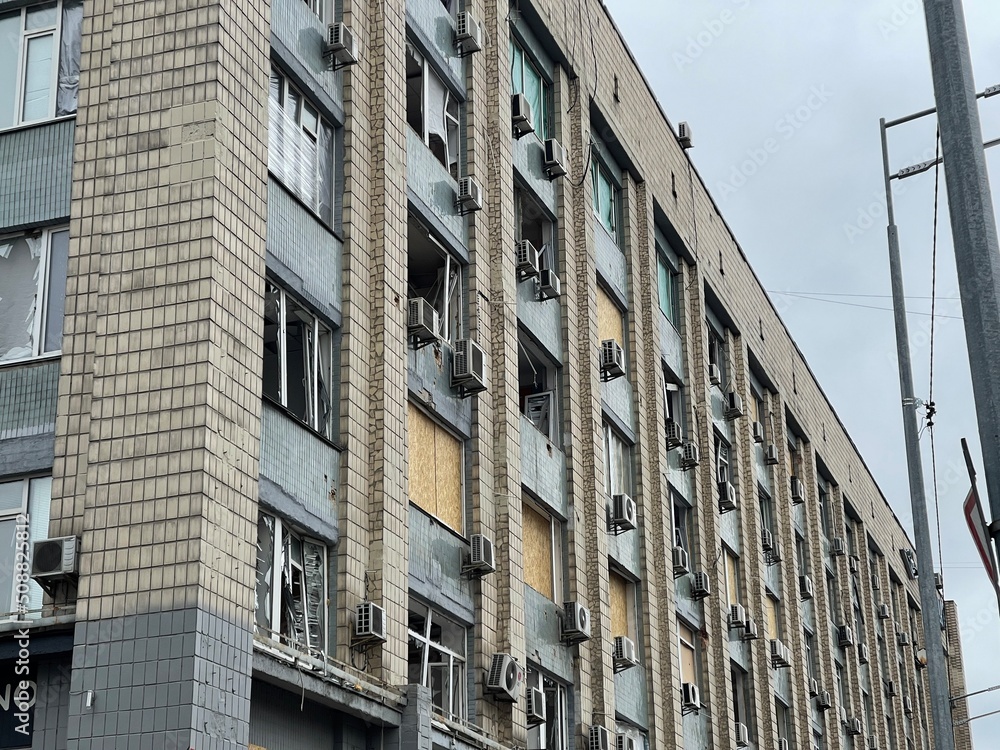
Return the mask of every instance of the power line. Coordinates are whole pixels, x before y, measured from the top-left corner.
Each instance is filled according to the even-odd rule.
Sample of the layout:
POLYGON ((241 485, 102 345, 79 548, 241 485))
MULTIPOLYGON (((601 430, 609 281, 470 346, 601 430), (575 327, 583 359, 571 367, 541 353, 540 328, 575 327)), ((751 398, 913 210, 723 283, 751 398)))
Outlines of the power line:
MULTIPOLYGON (((826 299, 805 294, 801 294, 792 292, 772 292, 774 293, 809 300, 841 305, 889 312, 893 312, 892 308, 887 308, 863 304, 846 302, 838 300, 826 299)), ((959 320, 963 320, 961 316, 953 316, 941 314, 936 314, 935 317, 959 320)), ((931 314, 926 312, 908 310, 907 314, 928 316, 931 314)))
MULTIPOLYGON (((824 296, 849 297, 877 298, 884 299, 891 299, 893 295, 852 293, 818 292, 812 291, 808 292, 804 291, 789 291, 767 290, 768 294, 784 294, 801 295, 824 296)), ((933 296, 926 296, 906 295, 904 299, 933 299, 933 296)), ((937 296, 936 299, 943 300, 959 300, 959 297, 947 297, 937 296)))

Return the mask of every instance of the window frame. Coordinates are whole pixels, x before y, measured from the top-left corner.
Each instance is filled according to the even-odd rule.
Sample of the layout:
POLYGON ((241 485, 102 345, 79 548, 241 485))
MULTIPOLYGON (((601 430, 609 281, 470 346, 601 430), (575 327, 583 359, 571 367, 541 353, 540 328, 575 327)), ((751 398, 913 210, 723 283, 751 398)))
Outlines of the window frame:
POLYGON ((640 622, 638 613, 639 601, 639 595, 638 582, 621 569, 613 565, 609 570, 609 611, 612 628, 613 630, 615 621, 613 600, 611 596, 611 579, 616 578, 624 582, 624 595, 626 632, 612 632, 612 637, 625 636, 629 638, 635 643, 637 655, 642 662, 643 647, 639 635, 639 626, 640 622))
POLYGON ((523 94, 527 97, 524 84, 526 68, 530 69, 538 79, 539 91, 539 100, 541 104, 541 113, 532 112, 535 137, 543 142, 552 137, 553 125, 551 118, 554 111, 554 103, 553 86, 549 77, 542 72, 541 67, 536 64, 536 59, 518 37, 511 33, 509 48, 509 64, 511 79, 511 95, 523 94), (518 65, 520 69, 520 83, 516 79, 518 65), (515 51, 521 53, 519 62, 515 51))
POLYGON ((540 689, 546 696, 546 720, 544 724, 528 727, 528 747, 537 748, 541 750, 570 750, 569 696, 570 692, 569 686, 543 672, 529 663, 526 672, 526 687, 540 689), (546 730, 545 736, 541 733, 543 726, 546 730))
MULTIPOLYGON (((407 626, 408 638, 412 648, 415 641, 422 650, 420 661, 420 681, 416 683, 431 689, 431 701, 432 711, 437 711, 451 719, 464 720, 468 715, 467 677, 468 663, 468 624, 459 621, 443 614, 432 606, 411 596, 407 626), (431 683, 432 677, 431 668, 444 665, 444 662, 431 663, 430 658, 432 649, 448 659, 447 671, 448 710, 434 702, 435 688, 431 683), (459 653, 440 641, 431 640, 436 619, 440 619, 459 629, 463 635, 461 642, 463 653, 459 653), (415 615, 424 617, 424 630, 421 634, 410 628, 410 619, 415 615), (420 608, 423 612, 417 612, 415 608, 420 608)), ((408 668, 413 666, 408 655, 408 668)))
POLYGON ((691 559, 694 553, 693 546, 694 518, 695 508, 691 505, 677 492, 671 489, 670 494, 672 500, 673 546, 680 546, 686 551, 691 559))
MULTIPOLYGON (((277 398, 271 393, 265 393, 264 397, 279 406, 287 413, 316 433, 328 440, 332 439, 336 423, 332 388, 334 380, 334 329, 313 310, 296 296, 289 292, 278 282, 267 276, 265 280, 265 326, 268 325, 267 306, 273 292, 277 291, 277 324, 278 394, 277 398), (304 399, 306 407, 305 418, 295 413, 289 403, 290 393, 288 379, 290 361, 288 347, 288 323, 289 301, 311 317, 312 323, 308 329, 312 349, 305 387, 304 399), (324 425, 320 422, 321 408, 325 405, 327 409, 324 425), (326 378, 321 378, 321 365, 326 366, 326 378), (324 384, 327 395, 327 404, 323 403, 324 384), (322 343, 325 334, 327 345, 322 343)), ((303 344, 303 351, 310 346, 308 335, 303 344)))
MULTIPOLYGON (((438 431, 456 442, 459 451, 458 504, 459 527, 453 526, 448 519, 440 514, 441 506, 438 496, 435 495, 433 510, 424 503, 424 498, 414 498, 412 475, 409 483, 407 497, 410 504, 433 518, 444 527, 464 539, 468 536, 466 531, 468 520, 465 507, 466 491, 466 464, 468 445, 467 439, 455 432, 443 423, 434 413, 427 410, 411 399, 407 405, 408 435, 412 426, 409 422, 411 410, 418 412, 433 425, 435 432, 435 442, 438 431)), ((438 465, 438 454, 436 446, 434 452, 435 465, 438 465)))
MULTIPOLYGON (((66 240, 62 249, 66 251, 66 256, 59 258, 64 269, 68 265, 69 227, 65 225, 57 225, 40 229, 0 235, 0 248, 10 241, 11 252, 18 241, 25 241, 30 254, 32 240, 39 243, 38 265, 35 270, 35 291, 31 306, 33 318, 29 337, 30 353, 4 359, 0 351, 0 367, 39 358, 59 356, 62 350, 62 336, 65 311, 66 277, 65 269, 56 279, 52 276, 55 260, 53 254, 53 240, 56 235, 65 234, 66 240), (48 329, 53 312, 57 312, 58 328, 50 334, 59 336, 59 348, 49 348, 46 341, 50 333, 48 329), (58 311, 53 310, 52 302, 56 294, 61 294, 61 304, 58 311), (53 289, 53 282, 58 288, 53 289)), ((0 270, 6 258, 0 255, 0 270)), ((0 320, 0 327, 5 323, 0 320)))
MULTIPOLYGON (((21 561, 17 559, 19 552, 26 552, 30 557, 32 542, 47 538, 51 512, 52 474, 30 474, 25 476, 5 478, 0 483, 0 487, 20 484, 20 501, 17 507, 0 510, 0 524, 14 522, 14 527, 11 535, 14 543, 9 553, 11 557, 11 586, 8 592, 7 605, 3 604, 2 592, 0 592, 0 621, 23 619, 18 613, 18 595, 19 575, 16 567, 21 561), (22 521, 27 521, 28 539, 18 541, 19 525, 22 521), (48 487, 35 495, 36 482, 48 487)), ((44 591, 34 579, 25 575, 28 584, 26 616, 32 619, 40 617, 44 591)))
POLYGON ((549 595, 535 587, 529 582, 527 572, 525 576, 525 584, 541 595, 558 604, 563 602, 564 581, 563 570, 564 549, 563 544, 563 521, 526 493, 522 495, 522 506, 526 507, 549 522, 549 554, 551 565, 550 569, 552 593, 549 595))
POLYGON ((680 288, 678 282, 680 274, 667 257, 659 248, 659 243, 656 243, 657 283, 658 305, 663 316, 674 328, 679 330, 680 324, 680 301, 679 296, 680 288), (664 297, 664 287, 667 293, 666 307, 664 297))
POLYGON ((257 571, 255 582, 255 630, 260 631, 260 588, 262 578, 267 578, 270 611, 267 615, 266 632, 262 634, 266 639, 294 647, 304 647, 307 652, 314 655, 326 654, 329 641, 330 614, 328 610, 330 577, 329 572, 329 550, 325 542, 302 531, 276 513, 263 508, 258 512, 257 571), (311 545, 322 550, 322 562, 320 567, 323 597, 320 603, 318 623, 320 643, 312 643, 308 618, 308 608, 303 606, 302 614, 306 620, 302 631, 307 639, 304 643, 297 639, 297 633, 287 633, 282 630, 282 617, 285 606, 284 596, 286 592, 284 577, 286 563, 291 567, 293 561, 285 559, 286 546, 290 548, 295 539, 302 550, 303 563, 298 566, 303 586, 307 585, 305 565, 305 546, 311 545), (262 561, 259 530, 265 516, 272 519, 272 555, 269 568, 264 573, 260 570, 262 561), (287 546, 285 540, 286 536, 290 539, 287 546))
MULTIPOLYGON (((441 165, 457 180, 462 173, 462 125, 465 102, 462 96, 451 87, 447 79, 439 74, 429 57, 408 34, 405 45, 404 59, 411 57, 419 65, 421 82, 420 91, 420 129, 415 128, 411 120, 409 97, 411 76, 407 72, 404 94, 407 101, 407 124, 421 139, 441 165), (441 159, 431 142, 432 135, 428 126, 429 97, 430 89, 428 82, 428 75, 433 75, 444 92, 444 106, 441 118, 445 128, 442 143, 445 159, 441 159), (454 138, 454 154, 452 154, 451 138, 454 138), (450 110, 454 103, 454 113, 450 110)), ((409 68, 408 58, 405 65, 409 68)))
POLYGON ((724 577, 723 575, 728 605, 743 604, 742 595, 743 594, 740 567, 740 557, 732 550, 727 546, 723 545, 724 577))
POLYGON ((706 319, 707 331, 707 346, 709 365, 714 364, 718 367, 720 376, 719 388, 725 390, 729 384, 728 350, 725 331, 718 330, 710 321, 706 319))
POLYGON ((617 246, 621 247, 621 217, 623 212, 621 187, 614 178, 610 169, 597 155, 593 153, 594 145, 591 146, 592 209, 598 224, 609 234, 617 246), (601 205, 601 185, 607 185, 609 205, 605 207, 601 205), (606 209, 608 213, 607 218, 602 214, 606 209), (610 220, 610 225, 606 222, 606 218, 610 220))
POLYGON ((687 682, 684 678, 684 656, 685 650, 689 651, 693 659, 694 674, 691 682, 700 687, 703 681, 701 658, 701 652, 699 636, 700 630, 678 615, 677 620, 677 636, 679 659, 679 668, 678 673, 681 684, 687 682), (684 630, 688 631, 691 635, 691 640, 685 639, 684 630))
POLYGON ((609 499, 618 494, 624 494, 634 499, 634 443, 631 442, 606 419, 603 424, 603 439, 605 459, 605 489, 609 499), (617 447, 617 460, 613 460, 612 451, 617 447), (624 474, 620 476, 619 469, 624 470, 624 474))

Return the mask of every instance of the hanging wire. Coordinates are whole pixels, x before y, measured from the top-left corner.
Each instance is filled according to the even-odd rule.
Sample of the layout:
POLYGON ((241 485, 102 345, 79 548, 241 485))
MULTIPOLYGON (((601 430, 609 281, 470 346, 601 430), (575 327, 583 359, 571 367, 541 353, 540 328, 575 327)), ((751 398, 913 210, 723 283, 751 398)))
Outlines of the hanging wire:
POLYGON ((930 349, 928 402, 925 406, 925 419, 930 438, 933 489, 937 532, 938 564, 943 566, 943 555, 940 510, 934 432, 934 421, 936 410, 933 391, 934 385, 935 325, 936 290, 936 259, 939 211, 940 153, 940 129, 936 134, 934 202, 932 244, 932 280, 929 343, 930 349))

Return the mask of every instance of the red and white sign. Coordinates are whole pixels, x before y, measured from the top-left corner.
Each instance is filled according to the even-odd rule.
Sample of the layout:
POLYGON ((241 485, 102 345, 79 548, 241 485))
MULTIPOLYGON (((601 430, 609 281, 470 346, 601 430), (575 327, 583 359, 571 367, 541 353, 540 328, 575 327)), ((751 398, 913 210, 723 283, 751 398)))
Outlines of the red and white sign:
POLYGON ((963 508, 967 523, 987 573, 1000 597, 1000 583, 998 579, 997 566, 991 541, 975 485, 973 485, 964 503, 963 508))

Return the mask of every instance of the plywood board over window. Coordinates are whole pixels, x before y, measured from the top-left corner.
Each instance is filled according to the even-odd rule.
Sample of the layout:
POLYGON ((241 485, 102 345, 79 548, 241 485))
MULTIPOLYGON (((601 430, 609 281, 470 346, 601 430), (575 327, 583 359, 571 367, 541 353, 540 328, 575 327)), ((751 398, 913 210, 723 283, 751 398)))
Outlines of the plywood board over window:
POLYGON ((613 339, 624 346, 624 330, 623 313, 621 309, 608 293, 602 287, 598 286, 597 291, 597 308, 599 336, 601 340, 613 339))
POLYGON ((464 533, 462 493, 462 441, 454 436, 411 403, 408 408, 409 494, 411 502, 437 518, 450 528, 460 533, 464 533))
POLYGON ((629 610, 631 605, 631 587, 629 581, 622 576, 614 572, 609 573, 609 597, 612 632, 613 637, 624 635, 634 639, 630 624, 629 610))
POLYGON ((525 502, 522 507, 525 582, 532 588, 550 599, 554 597, 553 572, 552 523, 550 518, 525 502))
POLYGON ((678 627, 680 650, 681 682, 686 683, 697 683, 697 678, 695 638, 696 634, 689 626, 682 622, 678 621, 678 627))

